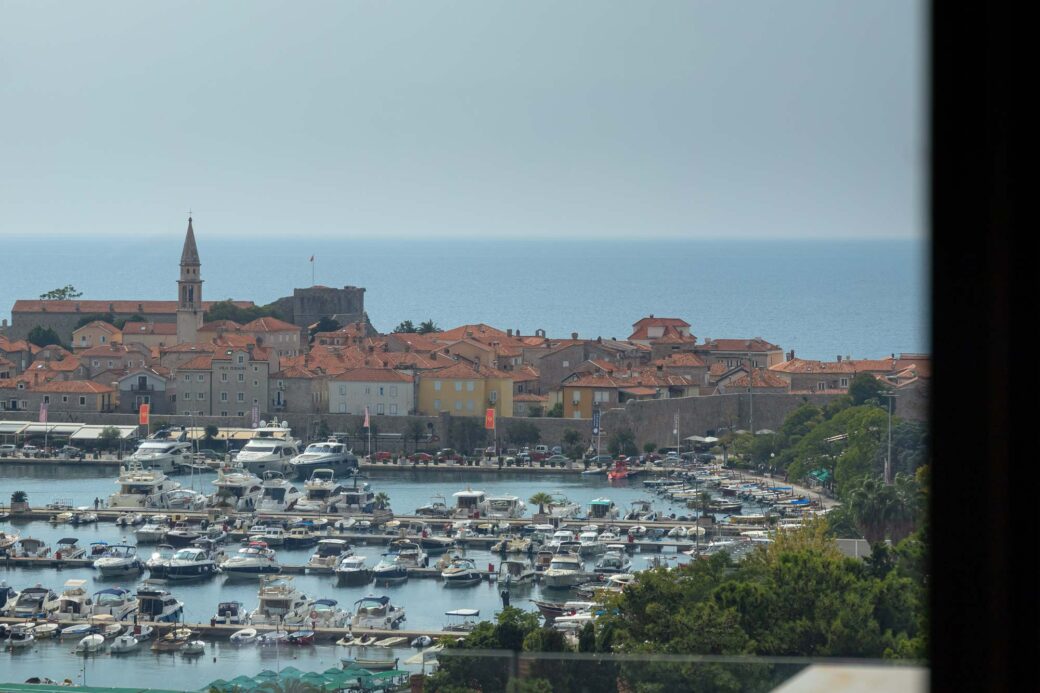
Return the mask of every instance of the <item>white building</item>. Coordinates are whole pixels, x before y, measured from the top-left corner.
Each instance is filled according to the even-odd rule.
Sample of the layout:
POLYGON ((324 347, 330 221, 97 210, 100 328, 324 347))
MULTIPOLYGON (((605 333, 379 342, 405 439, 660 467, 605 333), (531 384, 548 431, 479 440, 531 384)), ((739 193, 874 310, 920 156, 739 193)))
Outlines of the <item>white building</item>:
POLYGON ((328 379, 329 395, 328 400, 330 413, 363 415, 367 405, 370 415, 407 415, 414 410, 414 391, 413 376, 393 369, 364 367, 349 370, 328 379))

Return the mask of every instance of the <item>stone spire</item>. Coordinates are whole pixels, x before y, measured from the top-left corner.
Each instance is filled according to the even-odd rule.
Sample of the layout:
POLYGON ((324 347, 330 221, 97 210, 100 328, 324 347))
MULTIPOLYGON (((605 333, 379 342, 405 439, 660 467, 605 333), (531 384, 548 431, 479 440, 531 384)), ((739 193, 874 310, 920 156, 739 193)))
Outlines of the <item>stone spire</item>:
POLYGON ((189 215, 188 227, 183 247, 180 263, 182 266, 187 265, 200 265, 200 260, 196 244, 192 223, 192 219, 189 215))

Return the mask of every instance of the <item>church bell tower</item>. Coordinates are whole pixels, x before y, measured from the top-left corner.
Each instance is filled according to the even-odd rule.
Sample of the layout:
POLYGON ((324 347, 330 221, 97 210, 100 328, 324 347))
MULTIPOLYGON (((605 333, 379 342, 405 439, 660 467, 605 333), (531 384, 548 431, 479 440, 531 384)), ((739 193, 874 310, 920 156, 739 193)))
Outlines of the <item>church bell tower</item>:
POLYGON ((198 330, 203 325, 202 281, 200 274, 200 260, 196 244, 191 218, 190 216, 180 262, 180 275, 178 280, 177 343, 196 343, 198 330))

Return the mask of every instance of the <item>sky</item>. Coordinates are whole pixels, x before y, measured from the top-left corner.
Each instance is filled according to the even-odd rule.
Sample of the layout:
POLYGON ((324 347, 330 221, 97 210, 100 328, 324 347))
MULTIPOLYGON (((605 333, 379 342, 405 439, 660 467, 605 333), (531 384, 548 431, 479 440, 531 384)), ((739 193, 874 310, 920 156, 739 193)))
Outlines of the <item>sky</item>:
POLYGON ((468 238, 924 238, 925 137, 924 5, 910 0, 786 0, 644 2, 587 1, 355 2, 60 2, 0 0, 0 235, 110 235, 128 239, 182 233, 189 209, 212 236, 468 238))

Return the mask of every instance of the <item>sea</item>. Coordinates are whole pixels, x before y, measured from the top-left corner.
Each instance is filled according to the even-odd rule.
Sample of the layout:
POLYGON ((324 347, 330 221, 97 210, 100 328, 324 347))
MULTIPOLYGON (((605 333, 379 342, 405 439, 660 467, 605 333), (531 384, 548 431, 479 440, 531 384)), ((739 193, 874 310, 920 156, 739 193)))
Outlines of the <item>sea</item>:
MULTIPOLYGON (((531 335, 541 328, 550 337, 627 338, 634 322, 648 315, 685 318, 698 339, 761 337, 802 358, 819 359, 882 357, 893 353, 930 352, 930 246, 926 240, 628 240, 310 238, 290 232, 279 238, 213 237, 196 224, 206 300, 247 299, 262 305, 291 294, 293 288, 315 285, 365 287, 365 308, 374 327, 386 333, 405 319, 417 324, 428 319, 445 329, 463 324, 482 323, 531 335)), ((33 299, 50 290, 72 284, 87 299, 175 299, 183 228, 164 236, 117 237, 100 234, 38 238, 4 237, 0 249, 4 269, 0 289, 0 318, 8 318, 16 299, 33 299)))

